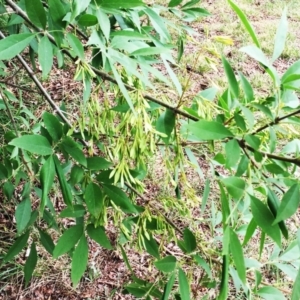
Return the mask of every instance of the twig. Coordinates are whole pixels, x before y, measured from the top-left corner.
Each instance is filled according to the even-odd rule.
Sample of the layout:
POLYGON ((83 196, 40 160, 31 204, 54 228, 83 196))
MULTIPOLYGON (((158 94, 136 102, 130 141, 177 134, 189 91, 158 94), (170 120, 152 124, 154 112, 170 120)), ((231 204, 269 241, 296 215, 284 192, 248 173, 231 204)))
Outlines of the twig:
POLYGON ((252 134, 256 134, 271 126, 278 124, 280 122, 285 119, 298 114, 300 113, 300 109, 297 110, 289 114, 285 115, 284 116, 275 118, 275 120, 259 128, 252 133, 252 134))
MULTIPOLYGON (((245 154, 256 169, 259 170, 264 177, 267 178, 269 177, 266 173, 262 172, 261 171, 259 167, 256 163, 248 153, 246 150, 247 149, 242 148, 242 150, 243 150, 245 154)), ((273 182, 271 183, 276 187, 283 193, 285 192, 280 186, 273 182)))
POLYGON ((7 80, 0 80, 0 83, 2 83, 9 86, 20 89, 21 90, 31 93, 36 93, 40 94, 39 93, 38 91, 31 90, 27 88, 25 88, 21 86, 7 82, 7 80))
POLYGON ((179 233, 182 235, 183 235, 183 231, 174 224, 169 218, 162 214, 162 212, 158 209, 147 199, 134 188, 129 184, 130 183, 125 182, 126 187, 132 191, 143 200, 146 204, 146 205, 150 205, 158 214, 163 215, 163 216, 167 222, 172 227, 179 233))
POLYGON ((263 156, 265 156, 269 158, 281 161, 288 162, 292 163, 298 166, 300 166, 300 159, 296 158, 292 158, 280 156, 270 153, 269 153, 262 151, 256 150, 252 147, 246 144, 245 144, 244 140, 238 140, 237 138, 237 141, 242 149, 247 149, 251 151, 252 152, 257 152, 261 154, 263 156))

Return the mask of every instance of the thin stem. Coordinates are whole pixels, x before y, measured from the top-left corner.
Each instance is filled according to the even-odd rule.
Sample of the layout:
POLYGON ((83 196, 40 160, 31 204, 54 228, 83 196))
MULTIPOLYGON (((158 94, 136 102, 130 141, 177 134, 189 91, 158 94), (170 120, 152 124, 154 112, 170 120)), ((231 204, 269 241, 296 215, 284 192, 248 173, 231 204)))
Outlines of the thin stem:
POLYGON ((22 87, 18 85, 7 82, 7 80, 0 80, 0 83, 16 88, 30 93, 38 93, 39 95, 39 92, 32 90, 31 90, 27 88, 22 87))
POLYGON ((174 224, 169 218, 162 214, 162 212, 158 209, 147 199, 134 188, 129 184, 130 183, 125 182, 126 187, 129 189, 142 199, 146 204, 146 205, 150 205, 158 214, 163 215, 163 216, 168 224, 172 227, 179 233, 182 235, 183 235, 183 231, 174 224))
MULTIPOLYGON (((181 95, 178 103, 177 108, 178 108, 182 105, 183 101, 184 95, 186 92, 188 88, 188 86, 192 76, 192 74, 190 73, 187 79, 185 84, 181 95)), ((195 65, 196 65, 199 59, 200 55, 198 55, 196 61, 195 60, 195 65)))
POLYGON ((9 106, 6 99, 5 95, 3 93, 2 88, 0 88, 0 94, 1 96, 7 111, 10 119, 14 128, 16 135, 17 136, 19 136, 19 132, 16 125, 15 120, 13 116, 9 106))
POLYGON ((283 120, 295 115, 296 115, 300 113, 300 109, 297 110, 289 114, 285 115, 284 116, 275 118, 275 120, 259 128, 252 133, 252 134, 256 134, 262 131, 267 128, 277 124, 283 120))
POLYGON ((252 152, 257 152, 261 154, 263 156, 265 156, 271 159, 279 160, 280 161, 289 162, 294 164, 298 166, 300 166, 300 159, 296 158, 292 158, 280 156, 273 154, 262 151, 258 151, 251 147, 252 146, 247 145, 242 141, 241 140, 237 140, 241 148, 250 150, 252 152))
MULTIPOLYGON (((261 172, 262 171, 261 170, 254 160, 252 158, 248 153, 246 150, 247 149, 241 149, 243 150, 245 154, 248 158, 253 166, 259 171, 260 171, 261 173, 266 179, 270 177, 266 174, 267 173, 261 172)), ((280 186, 273 182, 271 183, 276 187, 283 193, 285 192, 280 186)))

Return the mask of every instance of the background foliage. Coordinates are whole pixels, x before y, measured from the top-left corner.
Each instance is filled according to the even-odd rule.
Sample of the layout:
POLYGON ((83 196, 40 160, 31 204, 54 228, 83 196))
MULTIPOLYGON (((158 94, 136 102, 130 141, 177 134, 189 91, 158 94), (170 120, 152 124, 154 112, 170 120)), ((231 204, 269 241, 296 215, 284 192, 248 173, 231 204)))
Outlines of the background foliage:
MULTIPOLYGON (((74 287, 78 285, 88 266, 90 240, 94 240, 101 247, 120 253, 132 276, 123 291, 137 298, 154 299, 192 299, 196 289, 205 288, 202 299, 227 299, 230 293, 251 299, 257 297, 265 299, 299 299, 300 289, 298 234, 287 225, 297 212, 299 204, 299 141, 295 135, 299 126, 299 114, 300 60, 296 62, 280 75, 274 66, 284 49, 288 25, 285 8, 276 33, 274 47, 271 57, 264 54, 259 38, 242 10, 233 2, 229 0, 228 4, 252 39, 252 44, 240 49, 258 63, 271 80, 271 92, 265 97, 258 96, 247 76, 234 70, 224 54, 221 58, 228 85, 220 94, 215 86, 204 90, 190 100, 188 93, 190 77, 181 79, 177 71, 179 62, 184 56, 185 42, 194 34, 189 22, 210 15, 196 0, 188 1, 173 0, 163 5, 157 3, 148 5, 140 0, 120 1, 96 0, 92 1, 28 0, 18 2, 6 0, 1 3, 1 11, 9 13, 3 18, 0 44, 1 76, 0 96, 5 114, 3 124, 0 175, 4 201, 15 204, 15 241, 2 257, 3 264, 7 264, 26 248, 28 253, 24 267, 25 286, 29 285, 38 261, 40 245, 55 259, 67 253, 71 258, 71 277, 74 287), (63 102, 59 107, 45 86, 56 67, 74 70, 74 80, 82 97, 81 106, 74 119, 63 102), (33 82, 52 109, 45 110, 39 119, 23 105, 23 90, 19 86, 12 92, 7 70, 11 63, 26 71, 26 80, 33 82), (143 193, 150 170, 155 163, 160 163, 164 177, 160 186, 171 187, 174 194, 157 199, 143 193), (127 252, 128 245, 151 256, 148 267, 154 269, 158 279, 154 282, 136 275, 127 252), (263 268, 268 265, 295 281, 291 293, 277 286, 267 285, 263 268), (178 226, 171 214, 188 215, 192 209, 201 209, 197 219, 178 226), (204 183, 201 198, 193 188, 189 175, 192 166, 204 183), (209 244, 200 224, 202 220, 209 221, 213 248, 209 244), (250 258, 247 251, 254 239, 259 259, 250 258), (202 272, 195 288, 191 284, 195 267, 202 272), (204 157, 209 169, 205 179, 199 157, 204 157), (166 250, 166 245, 171 242, 177 245, 179 255, 166 250), (107 226, 115 227, 116 237, 113 241, 107 234, 107 226), (265 248, 271 248, 267 262, 259 262, 265 248), (159 99, 152 96, 160 88, 165 92, 159 99), (212 192, 220 200, 215 204, 209 200, 212 192), (290 138, 282 144, 282 137, 288 134, 290 138)), ((228 39, 219 37, 222 43, 231 43, 228 39)))

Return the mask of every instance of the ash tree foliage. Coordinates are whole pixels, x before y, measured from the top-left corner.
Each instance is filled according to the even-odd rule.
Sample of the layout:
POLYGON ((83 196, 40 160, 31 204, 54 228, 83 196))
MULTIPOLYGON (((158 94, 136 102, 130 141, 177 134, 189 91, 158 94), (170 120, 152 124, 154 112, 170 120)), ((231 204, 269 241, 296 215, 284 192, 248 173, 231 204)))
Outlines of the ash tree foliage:
MULTIPOLYGON (((15 114, 14 105, 21 104, 22 88, 18 97, 10 92, 10 81, 1 81, 0 90, 1 101, 12 127, 4 132, 0 167, 1 185, 6 201, 15 203, 16 237, 14 242, 2 257, 5 265, 23 251, 30 250, 24 266, 25 285, 29 284, 38 260, 38 248, 43 247, 56 259, 64 254, 71 257, 71 280, 76 287, 88 267, 89 239, 95 240, 100 247, 120 252, 131 274, 131 278, 123 292, 145 299, 193 299, 190 282, 194 277, 188 270, 197 268, 203 273, 197 287, 206 287, 208 292, 202 299, 209 299, 210 290, 215 290, 217 300, 227 299, 229 293, 242 293, 248 299, 258 296, 265 298, 300 300, 299 246, 300 240, 286 226, 287 221, 295 215, 299 205, 299 181, 296 175, 299 165, 300 140, 292 137, 283 145, 280 139, 299 127, 299 100, 296 94, 300 87, 300 61, 296 62, 282 74, 277 73, 274 63, 282 54, 287 34, 287 10, 284 11, 276 33, 272 58, 265 55, 255 32, 245 15, 235 3, 227 1, 253 42, 240 50, 260 64, 272 81, 271 92, 266 98, 259 97, 243 72, 236 73, 224 55, 222 61, 228 84, 226 90, 218 91, 214 86, 202 91, 192 99, 186 98, 188 84, 177 75, 176 69, 183 56, 186 37, 194 33, 189 23, 210 14, 197 1, 172 0, 164 5, 158 4, 148 5, 141 0, 92 0, 88 1, 38 0, 2 0, 1 12, 10 11, 2 25, 0 45, 1 76, 7 79, 6 65, 11 59, 21 67, 53 110, 45 111, 40 119, 29 122, 28 118, 15 114), (74 81, 82 86, 82 109, 75 122, 71 123, 65 106, 58 107, 44 86, 53 68, 67 68, 75 65, 74 81), (266 246, 272 245, 273 251, 267 263, 294 281, 292 295, 285 295, 278 287, 264 285, 263 264, 244 253, 254 237, 260 241, 256 250, 259 258, 266 246), (158 153, 162 152, 165 180, 160 183, 174 186, 174 198, 152 199, 150 194, 145 197, 143 181, 149 171, 150 160, 158 153), (214 249, 206 247, 203 232, 192 227, 179 228, 166 216, 171 207, 183 215, 187 214, 188 205, 201 207, 201 219, 207 218, 214 236, 214 249), (135 276, 125 249, 128 243, 152 256, 151 264, 158 274, 156 283, 135 276), (185 174, 190 167, 195 168, 204 187, 200 202, 185 174), (173 241, 185 255, 176 257, 165 252, 164 244, 173 241), (167 94, 158 98, 153 97, 158 85, 174 91, 172 101, 167 94), (111 241, 106 230, 107 222, 113 222, 118 234, 116 241, 111 241), (54 207, 53 195, 60 192, 63 209, 58 214, 54 207), (205 179, 198 158, 204 154, 210 170, 205 179), (65 228, 61 225, 64 218, 74 220, 65 228), (17 187, 21 189, 20 197, 16 200, 14 192, 17 187), (35 74, 38 64, 41 69, 41 76, 35 74), (53 231, 59 238, 53 241, 53 231), (158 66, 164 66, 163 74, 158 66), (99 100, 99 92, 105 95, 99 100)), ((29 110, 25 115, 34 117, 29 110)))

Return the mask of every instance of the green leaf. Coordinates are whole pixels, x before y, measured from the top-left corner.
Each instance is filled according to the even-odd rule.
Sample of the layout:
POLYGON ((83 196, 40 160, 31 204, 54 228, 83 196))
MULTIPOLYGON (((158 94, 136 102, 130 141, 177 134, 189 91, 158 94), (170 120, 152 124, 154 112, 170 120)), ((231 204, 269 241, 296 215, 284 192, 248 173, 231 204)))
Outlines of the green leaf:
POLYGON ((59 213, 59 218, 79 218, 84 216, 86 212, 85 207, 82 205, 77 204, 72 207, 68 207, 61 211, 60 215, 59 213))
POLYGON ((230 169, 235 167, 240 158, 240 153, 241 153, 239 144, 235 139, 231 139, 233 140, 228 141, 225 146, 226 158, 226 167, 230 169))
POLYGON ((229 0, 228 1, 229 3, 232 8, 238 16, 245 27, 247 31, 250 35, 253 41, 258 48, 260 48, 260 44, 257 37, 255 32, 253 28, 247 18, 243 12, 233 1, 229 0))
POLYGON ((229 255, 223 255, 222 272, 222 278, 220 287, 220 291, 219 295, 217 299, 220 300, 227 300, 228 290, 228 284, 229 274, 228 270, 229 264, 229 255))
POLYGON ((52 45, 47 36, 45 35, 46 36, 42 37, 39 43, 38 50, 38 56, 39 62, 41 66, 42 70, 42 76, 44 80, 52 69, 53 61, 53 50, 52 45))
POLYGON ((241 116, 240 112, 235 112, 234 115, 234 119, 236 123, 236 124, 242 131, 246 131, 247 127, 246 129, 246 124, 245 120, 243 116, 241 116))
POLYGON ((244 115, 246 121, 249 128, 250 131, 253 128, 255 119, 253 114, 247 107, 243 106, 240 107, 244 115))
POLYGON ((71 279, 74 286, 76 286, 80 280, 86 269, 88 260, 88 245, 86 237, 83 234, 79 241, 79 242, 73 253, 72 259, 71 274, 71 279))
POLYGON ((171 0, 168 5, 168 7, 174 7, 180 4, 183 0, 171 0))
POLYGON ((220 181, 223 183, 226 188, 228 192, 233 198, 237 200, 241 198, 243 196, 246 185, 244 180, 240 178, 232 176, 230 177, 221 179, 220 181))
POLYGON ((134 114, 136 115, 136 112, 133 105, 132 101, 128 92, 122 80, 122 79, 114 65, 114 61, 112 59, 108 58, 109 62, 109 64, 113 73, 115 79, 117 83, 119 88, 121 91, 127 102, 127 103, 134 114))
POLYGON ((131 201, 123 191, 117 187, 112 185, 103 185, 103 189, 106 195, 118 206, 126 213, 138 213, 137 209, 136 208, 132 203, 131 201))
MULTIPOLYGON (((276 217, 278 211, 279 205, 280 207, 280 202, 278 198, 275 193, 271 190, 268 190, 268 192, 267 203, 269 208, 275 217, 276 217)), ((284 222, 285 221, 282 221, 278 223, 278 224, 283 235, 287 240, 289 235, 288 230, 284 222)))
POLYGON ((179 289, 181 300, 190 300, 191 298, 190 292, 190 288, 189 283, 186 276, 184 272, 180 267, 178 270, 179 289))
MULTIPOLYGON (((300 73, 300 60, 297 61, 291 65, 283 75, 281 79, 282 83, 283 84, 290 81, 292 76, 299 75, 300 73)), ((0 58, 1 56, 1 51, 0 53, 0 58)), ((0 42, 1 44, 1 40, 0 42)))
POLYGON ((102 8, 110 8, 121 9, 119 8, 128 9, 126 8, 131 9, 138 6, 144 6, 144 4, 142 0, 129 0, 125 1, 121 0, 102 0, 100 4, 102 8))
POLYGON ((226 76, 229 84, 229 88, 232 94, 235 98, 238 98, 239 96, 239 86, 234 73, 229 63, 223 55, 222 57, 222 61, 226 76))
POLYGON ((162 300, 168 300, 174 284, 175 278, 175 274, 172 274, 169 279, 164 288, 164 292, 162 298, 162 300))
POLYGON ((97 17, 91 14, 84 14, 82 15, 81 15, 78 21, 78 22, 81 26, 90 27, 88 26, 93 26, 97 24, 98 24, 98 20, 97 17))
POLYGON ((248 134, 247 136, 246 134, 244 138, 245 140, 253 149, 258 150, 260 146, 261 142, 261 141, 258 137, 254 135, 248 134))
POLYGON ((254 219, 255 218, 252 218, 248 226, 247 227, 246 233, 244 239, 243 244, 241 245, 245 246, 251 238, 253 235, 256 229, 257 225, 254 219))
POLYGON ((206 9, 197 7, 193 7, 188 9, 183 9, 183 12, 189 16, 183 20, 190 20, 189 17, 190 16, 197 18, 198 17, 205 17, 210 15, 210 14, 206 9))
POLYGON ((35 36, 34 34, 28 33, 21 33, 19 34, 13 34, 1 40, 0 41, 0 61, 3 60, 8 60, 14 57, 20 53, 25 47, 29 45, 29 44, 35 36))
POLYGON ((60 0, 48 0, 49 9, 50 15, 52 19, 53 22, 61 27, 65 27, 66 22, 64 21, 63 20, 66 14, 64 7, 61 2, 60 0))
POLYGON ((253 45, 249 45, 251 46, 246 46, 241 48, 240 51, 241 51, 247 54, 254 59, 259 62, 263 65, 267 67, 271 66, 269 61, 265 55, 260 48, 257 47, 253 45))
POLYGON ((247 101, 250 102, 254 100, 254 94, 253 89, 251 85, 245 76, 240 72, 239 71, 239 75, 241 80, 242 87, 246 97, 247 101))
POLYGON ((27 14, 32 23, 38 27, 43 27, 41 28, 46 29, 47 18, 46 15, 42 2, 39 0, 25 0, 25 6, 27 14))
POLYGON ((156 123, 156 130, 165 134, 167 136, 165 137, 161 137, 163 141, 167 144, 168 144, 170 137, 175 125, 175 115, 173 111, 168 109, 163 113, 161 114, 156 123))
POLYGON ((12 140, 9 144, 15 146, 32 153, 42 155, 50 155, 52 154, 52 150, 51 145, 50 145, 48 140, 43 136, 39 135, 25 135, 20 137, 19 137, 12 140))
POLYGON ((222 219, 223 225, 224 227, 227 223, 227 220, 230 214, 229 200, 225 192, 223 185, 222 186, 221 182, 218 182, 221 194, 220 196, 221 200, 222 219))
POLYGON ((148 288, 143 285, 144 284, 136 283, 135 282, 127 285, 125 287, 127 291, 138 299, 142 298, 148 291, 148 288))
POLYGON ((249 164, 249 160, 247 156, 245 155, 244 154, 241 158, 241 159, 237 168, 237 170, 235 175, 236 177, 240 177, 247 171, 249 164))
POLYGON ((169 53, 170 51, 170 49, 169 48, 161 47, 147 47, 143 48, 140 48, 130 53, 130 55, 142 56, 157 55, 164 53, 169 53))
POLYGON ((29 231, 28 231, 23 234, 24 235, 19 236, 12 246, 10 248, 5 256, 4 255, 3 261, 4 263, 9 261, 15 257, 26 245, 29 237, 29 231))
POLYGON ((17 205, 15 216, 17 225, 17 232, 20 233, 25 229, 30 219, 31 213, 31 203, 30 198, 27 198, 25 199, 17 205))
POLYGON ((77 56, 83 61, 85 60, 84 49, 82 44, 80 40, 74 35, 70 33, 67 34, 67 39, 70 46, 71 46, 72 52, 73 50, 76 56, 77 56))
POLYGON ((79 183, 83 180, 84 176, 84 170, 80 167, 78 165, 74 165, 71 170, 69 183, 74 185, 79 183))
POLYGON ((15 189, 15 186, 9 181, 8 181, 4 183, 3 188, 3 192, 9 202, 12 199, 13 193, 15 189))
POLYGON ((47 112, 44 112, 43 117, 43 119, 45 126, 47 130, 54 142, 58 142, 61 138, 63 134, 62 126, 58 119, 52 114, 47 112))
POLYGON ((87 159, 86 157, 87 163, 87 168, 90 170, 95 170, 95 171, 107 169, 113 165, 112 163, 101 157, 88 157, 87 159))
POLYGON ((199 0, 193 0, 186 2, 182 7, 182 9, 185 9, 190 8, 194 6, 201 1, 199 0))
POLYGON ((185 228, 183 232, 183 236, 184 244, 186 251, 188 254, 194 251, 196 251, 195 250, 197 246, 196 239, 193 233, 187 228, 185 228))
POLYGON ((294 282, 291 298, 291 300, 299 300, 300 298, 300 268, 299 268, 297 276, 295 281, 294 282))
POLYGON ((241 244, 238 237, 236 233, 231 229, 230 232, 230 249, 232 254, 233 260, 237 270, 239 277, 244 284, 246 284, 246 270, 244 258, 243 251, 241 244))
POLYGON ((173 69, 170 65, 168 61, 169 57, 165 54, 162 54, 162 59, 165 67, 176 89, 179 96, 182 96, 182 86, 178 78, 178 77, 175 73, 173 69))
POLYGON ((266 286, 261 288, 257 291, 257 295, 258 295, 264 299, 267 300, 286 300, 286 299, 282 292, 275 288, 275 287, 270 286, 266 286))
POLYGON ((109 41, 111 27, 110 23, 109 18, 100 8, 98 8, 96 13, 98 21, 98 22, 103 33, 107 41, 108 39, 109 41))
POLYGON ((180 36, 178 41, 177 44, 178 45, 177 50, 178 54, 177 55, 177 63, 179 63, 180 62, 184 52, 184 39, 180 36))
POLYGON ((86 10, 89 5, 91 0, 84 0, 86 1, 78 0, 73 0, 72 3, 72 13, 70 18, 70 22, 71 22, 82 12, 86 10))
POLYGON ((228 225, 223 221, 223 229, 222 246, 222 254, 225 255, 229 255, 230 235, 230 229, 228 225))
POLYGON ((160 260, 157 260, 154 264, 158 270, 168 273, 174 271, 176 264, 177 259, 173 256, 167 256, 160 260))
POLYGON ((26 261, 24 268, 25 286, 27 286, 32 276, 34 270, 36 266, 38 257, 37 254, 35 243, 34 242, 31 244, 30 253, 26 261))
POLYGON ((61 189, 64 201, 67 206, 72 206, 72 198, 73 198, 70 187, 67 182, 61 165, 56 155, 53 156, 55 157, 53 157, 55 165, 56 173, 57 174, 61 189))
POLYGON ((84 166, 85 166, 86 168, 87 164, 86 158, 83 152, 80 148, 79 146, 71 137, 67 136, 63 139, 63 140, 61 144, 64 150, 73 158, 78 162, 84 166))
POLYGON ((197 254, 193 256, 194 260, 198 263, 197 264, 203 268, 211 280, 212 278, 212 273, 209 265, 203 258, 198 255, 200 254, 197 254))
POLYGON ((88 210, 92 216, 93 215, 97 219, 102 211, 102 210, 104 203, 104 199, 103 194, 100 188, 97 184, 93 183, 90 183, 86 188, 84 196, 85 200, 88 210))
MULTIPOLYGON (((54 230, 59 231, 58 225, 54 217, 52 216, 54 215, 47 210, 44 210, 43 216, 43 220, 47 223, 49 228, 53 228, 54 230)), ((53 209, 54 211, 54 208, 53 209)))
POLYGON ((275 219, 273 215, 266 205, 264 204, 258 199, 250 195, 251 199, 251 208, 254 220, 259 227, 276 242, 279 247, 281 248, 281 239, 280 230, 278 224, 272 225, 275 219))
POLYGON ((105 230, 103 226, 99 226, 95 228, 96 227, 92 224, 89 224, 87 227, 87 232, 90 238, 91 238, 95 241, 101 246, 107 249, 112 250, 113 248, 105 232, 105 230))
POLYGON ((299 206, 300 200, 299 186, 298 184, 294 184, 285 194, 283 197, 279 207, 277 211, 276 218, 273 224, 275 224, 281 221, 283 221, 294 215, 297 210, 299 206))
POLYGON ((260 110, 269 118, 273 121, 274 119, 274 117, 271 111, 268 106, 258 104, 256 103, 252 103, 251 105, 259 110, 260 110))
POLYGON ((167 29, 163 18, 162 18, 152 9, 148 7, 149 8, 144 9, 144 11, 148 16, 150 20, 152 25, 157 32, 160 36, 162 40, 166 41, 170 41, 171 39, 171 37, 167 29))
POLYGON ((202 197, 201 210, 201 211, 202 216, 205 210, 208 198, 210 191, 210 180, 207 178, 205 182, 205 185, 202 197))
POLYGON ((55 167, 54 163, 53 158, 54 157, 50 156, 49 157, 45 162, 41 169, 40 174, 40 178, 42 190, 42 197, 40 205, 40 210, 42 213, 45 207, 48 195, 49 192, 52 186, 54 181, 55 171, 55 167))
POLYGON ((160 259, 159 248, 158 244, 157 243, 152 236, 153 235, 150 235, 150 239, 148 240, 149 239, 145 236, 143 236, 144 240, 145 248, 148 253, 158 259, 160 259))
POLYGON ((272 59, 273 63, 277 58, 279 58, 283 51, 285 46, 285 43, 288 31, 287 9, 286 7, 285 7, 276 33, 274 49, 272 59))
POLYGON ((200 121, 195 122, 187 124, 182 126, 183 132, 188 131, 193 137, 194 138, 199 141, 208 140, 216 140, 225 138, 230 137, 234 136, 233 135, 225 126, 220 123, 213 121, 200 120, 200 121))
POLYGON ((82 224, 78 224, 71 227, 65 231, 59 239, 58 242, 53 251, 53 257, 56 258, 71 250, 75 245, 81 237, 83 233, 83 228, 82 224))
POLYGON ((279 175, 280 174, 284 174, 285 172, 285 170, 284 170, 278 165, 274 163, 270 163, 272 164, 268 164, 264 165, 264 166, 268 172, 272 173, 273 174, 279 175))
POLYGON ((54 243, 50 235, 44 231, 40 229, 39 228, 40 240, 41 243, 47 251, 52 255, 53 255, 53 251, 55 247, 54 243))

